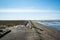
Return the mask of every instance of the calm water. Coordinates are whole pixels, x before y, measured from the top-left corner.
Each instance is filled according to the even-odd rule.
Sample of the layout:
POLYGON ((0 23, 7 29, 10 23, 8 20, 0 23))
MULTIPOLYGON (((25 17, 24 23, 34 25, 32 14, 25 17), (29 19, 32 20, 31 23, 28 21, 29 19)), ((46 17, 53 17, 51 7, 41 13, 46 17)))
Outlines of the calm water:
POLYGON ((57 28, 55 29, 60 30, 60 19, 59 21, 53 20, 55 21, 49 20, 50 21, 47 20, 45 21, 37 21, 37 22, 50 27, 57 28))

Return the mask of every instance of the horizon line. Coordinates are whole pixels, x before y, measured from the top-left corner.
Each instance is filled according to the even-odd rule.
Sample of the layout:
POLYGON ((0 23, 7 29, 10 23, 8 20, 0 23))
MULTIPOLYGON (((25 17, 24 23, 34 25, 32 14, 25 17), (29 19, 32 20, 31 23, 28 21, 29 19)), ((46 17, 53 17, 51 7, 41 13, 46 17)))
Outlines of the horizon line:
POLYGON ((0 9, 0 12, 60 12, 60 10, 45 10, 33 9, 0 9))

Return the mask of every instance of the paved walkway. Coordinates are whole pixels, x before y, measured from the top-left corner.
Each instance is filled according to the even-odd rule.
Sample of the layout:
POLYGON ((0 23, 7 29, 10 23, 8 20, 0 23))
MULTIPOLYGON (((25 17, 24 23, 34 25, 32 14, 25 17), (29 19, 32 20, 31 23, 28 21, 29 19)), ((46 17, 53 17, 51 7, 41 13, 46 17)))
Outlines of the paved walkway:
POLYGON ((25 26, 22 30, 21 28, 20 30, 14 27, 9 29, 11 29, 11 32, 5 35, 5 36, 0 39, 1 40, 40 40, 40 38, 39 38, 37 33, 35 33, 34 29, 27 29, 25 26))

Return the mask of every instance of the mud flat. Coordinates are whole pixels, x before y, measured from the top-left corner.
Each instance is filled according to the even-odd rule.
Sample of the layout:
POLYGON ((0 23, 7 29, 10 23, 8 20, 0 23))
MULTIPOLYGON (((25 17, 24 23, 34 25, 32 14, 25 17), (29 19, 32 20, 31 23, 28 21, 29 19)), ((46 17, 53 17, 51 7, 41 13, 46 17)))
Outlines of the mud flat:
POLYGON ((25 20, 0 20, 0 26, 5 26, 8 27, 6 26, 10 27, 8 26, 20 25, 26 25, 27 21, 25 20))
POLYGON ((35 30, 39 35, 41 39, 42 40, 60 40, 60 34, 59 36, 60 32, 60 31, 55 29, 51 27, 48 27, 48 26, 37 23, 38 22, 31 21, 31 22, 33 26, 32 28, 36 29, 35 30))

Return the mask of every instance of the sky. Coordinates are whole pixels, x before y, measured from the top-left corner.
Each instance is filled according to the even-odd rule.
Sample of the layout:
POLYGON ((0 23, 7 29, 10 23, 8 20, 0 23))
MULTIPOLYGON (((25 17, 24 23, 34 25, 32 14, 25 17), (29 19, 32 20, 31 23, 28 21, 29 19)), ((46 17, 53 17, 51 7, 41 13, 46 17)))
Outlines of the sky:
POLYGON ((0 0, 0 20, 60 20, 60 0, 0 0))

